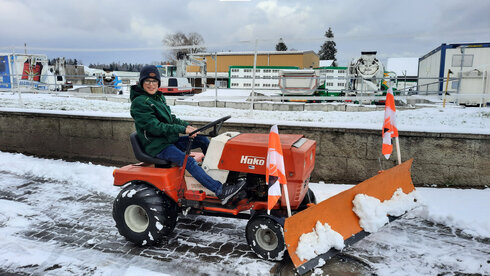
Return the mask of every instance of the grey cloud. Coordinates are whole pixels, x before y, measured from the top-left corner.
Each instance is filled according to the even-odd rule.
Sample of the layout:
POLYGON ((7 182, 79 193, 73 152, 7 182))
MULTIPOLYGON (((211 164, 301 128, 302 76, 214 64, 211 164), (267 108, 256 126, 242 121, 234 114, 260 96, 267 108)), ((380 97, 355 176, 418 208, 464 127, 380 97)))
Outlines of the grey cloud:
MULTIPOLYGON (((383 56, 423 55, 442 43, 453 42, 489 42, 490 22, 487 15, 490 8, 490 1, 484 0, 458 1, 454 0, 416 1, 397 1, 379 0, 365 1, 347 0, 343 1, 323 0, 298 1, 286 0, 253 0, 249 2, 221 2, 217 0, 185 0, 181 1, 163 0, 132 1, 128 0, 96 0, 74 1, 49 0, 25 1, 0 0, 0 7, 7 7, 8 11, 0 20, 1 25, 10 27, 2 31, 1 47, 14 45, 21 46, 26 41, 31 46, 85 48, 118 48, 160 47, 164 35, 178 31, 200 33, 208 45, 222 45, 209 50, 253 50, 253 44, 243 44, 238 41, 260 39, 259 50, 272 50, 277 39, 282 36, 289 48, 318 51, 323 41, 323 36, 328 27, 332 27, 337 45, 339 63, 345 63, 357 56, 362 49, 376 50, 383 56)), ((161 51, 141 53, 95 53, 86 57, 85 63, 141 58, 148 62, 162 59, 161 51)), ((74 58, 76 53, 63 53, 74 58)), ((48 53, 55 56, 61 53, 48 53)))

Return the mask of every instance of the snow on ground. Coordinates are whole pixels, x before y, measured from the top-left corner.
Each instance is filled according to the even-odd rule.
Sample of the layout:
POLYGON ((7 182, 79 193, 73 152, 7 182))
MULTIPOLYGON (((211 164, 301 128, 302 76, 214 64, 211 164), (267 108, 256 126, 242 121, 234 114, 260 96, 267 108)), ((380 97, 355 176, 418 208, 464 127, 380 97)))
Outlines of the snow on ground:
MULTIPOLYGON (((381 129, 385 111, 351 112, 332 111, 328 112, 318 111, 282 111, 244 110, 228 108, 210 108, 185 105, 171 106, 172 111, 177 117, 187 120, 198 120, 211 121, 227 115, 233 116, 228 122, 275 124, 281 125, 312 126, 345 128, 381 129)), ((398 129, 402 131, 420 131, 433 132, 490 134, 490 108, 465 108, 448 105, 444 108, 436 106, 411 110, 399 110, 396 115, 398 129)), ((19 104, 19 95, 8 92, 0 92, 0 110, 11 111, 23 111, 44 112, 79 115, 129 117, 130 104, 126 102, 120 102, 91 99, 85 99, 65 93, 51 94, 43 94, 25 93, 21 95, 22 105, 19 104)), ((112 95, 113 99, 123 100, 127 99, 127 95, 112 95)), ((200 94, 194 96, 199 101, 200 94)), ((223 94, 225 90, 221 89, 219 93, 223 94)), ((208 94, 214 91, 208 90, 208 94)))
MULTIPOLYGON (((95 275, 135 275, 139 274, 174 275, 168 266, 179 264, 163 263, 151 258, 144 258, 146 252, 151 253, 152 248, 139 255, 123 254, 102 250, 95 250, 98 240, 107 238, 121 240, 110 219, 91 222, 110 230, 108 234, 95 228, 92 232, 86 220, 94 219, 87 209, 98 212, 110 213, 110 202, 121 189, 112 186, 112 172, 114 168, 77 162, 36 158, 18 154, 0 152, 0 173, 5 176, 13 175, 18 177, 1 177, 0 184, 3 195, 0 201, 0 268, 12 271, 25 271, 30 267, 35 271, 50 275, 88 273, 95 275), (68 218, 81 229, 87 228, 93 237, 83 242, 84 246, 76 247, 58 244, 56 240, 45 242, 26 239, 18 234, 31 228, 35 222, 58 220, 60 207, 65 214, 61 218, 68 218), (95 201, 94 206, 85 206, 92 194, 103 194, 103 202, 95 201), (62 205, 71 198, 81 198, 73 205, 62 205), (48 209, 43 212, 32 206, 37 202, 48 209), (18 190, 27 186, 33 189, 27 193, 18 190), (20 201, 12 201, 15 193, 19 193, 20 201), (40 189, 48 189, 42 194, 40 189)), ((440 272, 450 272, 490 274, 490 217, 487 212, 490 208, 490 189, 479 190, 470 189, 417 188, 422 204, 400 219, 393 222, 351 247, 344 249, 345 253, 362 258, 380 275, 434 275, 440 272)), ((266 275, 274 263, 252 258, 225 258, 235 264, 233 273, 253 275, 266 275)), ((352 186, 320 183, 312 183, 311 187, 320 201, 352 186)), ((230 236, 208 236, 203 240, 230 239, 236 235, 243 235, 244 222, 240 221, 230 236)), ((201 242, 177 241, 187 246, 202 246, 201 242)), ((218 267, 208 267, 209 274, 222 274, 218 267)), ((228 219, 210 218, 215 224, 228 219)), ((76 228, 70 229, 76 237, 76 228)), ((240 236, 238 241, 243 243, 244 238, 240 236)))
MULTIPOLYGON (((482 189, 464 189, 442 188, 433 188, 417 187, 417 200, 420 201, 418 207, 411 211, 419 217, 433 222, 443 224, 455 228, 460 229, 470 235, 482 238, 490 238, 490 216, 487 211, 490 210, 490 188, 482 189)), ((340 184, 326 184, 322 182, 311 184, 311 188, 315 193, 318 200, 321 201, 336 194, 353 187, 352 185, 340 184)))
MULTIPOLYGON (((248 97, 250 96, 251 92, 250 90, 236 89, 208 89, 201 93, 195 95, 191 97, 187 97, 184 101, 194 102, 197 101, 213 101, 217 99, 223 101, 246 102, 248 97)), ((278 92, 275 93, 267 92, 268 95, 274 95, 278 92)))
MULTIPOLYGON (((490 199, 490 189, 477 190, 467 189, 417 188, 421 204, 399 220, 393 222, 351 247, 344 249, 345 253, 364 259, 373 267, 378 275, 431 275, 448 272, 490 274, 490 199)), ((11 187, 22 187, 31 183, 16 183, 14 178, 8 178, 7 182, 0 180, 0 186, 6 196, 0 197, 0 275, 5 268, 23 272, 30 267, 41 273, 54 275, 58 273, 75 275, 89 272, 95 275, 115 274, 120 275, 150 274, 166 275, 161 269, 162 262, 140 256, 91 250, 91 245, 97 241, 97 236, 85 242, 83 247, 60 246, 56 241, 44 242, 22 238, 17 234, 30 228, 37 221, 48 221, 56 219, 55 214, 48 212, 41 213, 27 201, 11 201, 9 195, 11 187)), ((120 190, 112 185, 112 172, 114 168, 83 163, 43 159, 16 154, 0 152, 0 174, 14 175, 36 183, 53 182, 53 189, 61 189, 64 193, 49 190, 39 201, 43 201, 49 211, 49 204, 60 204, 69 198, 89 198, 93 194, 99 194, 106 200, 114 198, 120 190)), ((232 115, 231 122, 257 123, 287 125, 381 129, 384 111, 358 112, 327 112, 313 111, 289 112, 232 109, 228 108, 206 108, 193 106, 180 105, 170 107, 178 117, 188 120, 210 121, 228 115, 232 115)), ((25 111, 79 115, 129 117, 130 105, 127 101, 127 95, 113 95, 111 100, 84 99, 68 93, 50 94, 23 93, 19 102, 19 95, 8 92, 0 92, 0 110, 11 111, 25 111)), ((412 131, 490 134, 490 108, 470 108, 434 106, 420 109, 397 111, 397 120, 399 131, 412 131)), ((234 264, 235 273, 254 275, 268 274, 273 264, 254 258, 223 259, 234 264)), ((318 183, 311 183, 319 202, 353 186, 318 183)), ((67 216, 78 216, 84 206, 82 201, 75 206, 65 206, 67 216)), ((207 93, 193 98, 188 101, 210 100, 215 90, 210 89, 207 93)), ((102 221, 103 226, 116 233, 112 221, 102 221)), ((238 91, 236 101, 242 101, 247 93, 238 91)), ((209 267, 209 273, 222 274, 218 267, 209 267)), ((109 208, 107 201, 93 205, 109 208)), ((218 97, 224 97, 225 90, 220 89, 218 97)), ((184 245, 200 244, 181 240, 184 245)), ((211 222, 219 224, 220 219, 211 218, 211 222)), ((207 239, 223 239, 209 235, 207 239)), ((80 223, 89 218, 81 217, 80 223)), ((110 236, 116 240, 120 236, 110 236)), ((89 95, 93 97, 108 95, 89 95)), ((100 210, 107 213, 111 210, 100 210)))

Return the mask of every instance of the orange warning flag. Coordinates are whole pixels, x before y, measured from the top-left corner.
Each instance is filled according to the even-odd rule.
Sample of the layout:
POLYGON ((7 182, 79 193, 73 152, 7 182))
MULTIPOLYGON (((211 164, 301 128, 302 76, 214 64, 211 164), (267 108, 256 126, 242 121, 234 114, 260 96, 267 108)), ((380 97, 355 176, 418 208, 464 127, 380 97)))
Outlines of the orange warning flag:
POLYGON ((271 129, 269 137, 268 152, 267 156, 266 173, 266 182, 268 185, 268 210, 270 210, 275 206, 281 195, 281 189, 280 184, 287 184, 285 173, 285 169, 284 165, 283 154, 277 125, 273 125, 271 129))
POLYGON ((384 121, 382 133, 383 140, 382 149, 382 153, 386 159, 389 159, 393 149, 392 142, 391 138, 398 137, 398 130, 396 126, 396 110, 393 92, 392 88, 390 87, 387 92, 386 96, 385 107, 384 121))

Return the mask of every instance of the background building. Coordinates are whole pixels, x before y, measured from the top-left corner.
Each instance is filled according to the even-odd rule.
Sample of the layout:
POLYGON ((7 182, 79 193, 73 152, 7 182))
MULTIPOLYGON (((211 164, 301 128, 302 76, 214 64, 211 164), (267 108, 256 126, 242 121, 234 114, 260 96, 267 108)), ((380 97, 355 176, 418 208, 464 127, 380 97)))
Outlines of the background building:
POLYGON ((347 67, 338 67, 329 66, 325 67, 314 68, 319 71, 319 89, 323 89, 329 92, 341 92, 345 90, 346 86, 346 81, 347 81, 346 77, 347 67))
MULTIPOLYGON (((420 93, 428 92, 426 93, 436 92, 440 94, 446 89, 446 83, 448 92, 451 94, 455 93, 461 96, 461 103, 472 104, 469 96, 464 98, 464 94, 486 94, 490 93, 490 81, 488 81, 488 72, 490 69, 490 43, 472 43, 450 44, 443 44, 430 52, 419 59, 419 66, 418 70, 419 76, 419 89, 420 93), (450 74, 450 79, 447 84, 448 71, 450 74)), ((477 100, 481 102, 481 97, 477 100)))
MULTIPOLYGON (((224 82, 228 83, 231 66, 254 66, 254 52, 219 52, 217 53, 204 53, 194 54, 193 57, 205 61, 207 74, 206 75, 208 84, 214 84, 215 78, 224 84, 224 82)), ((300 69, 314 68, 319 66, 319 56, 313 51, 258 51, 257 54, 256 67, 292 67, 300 69)), ((200 77, 200 70, 199 66, 187 66, 187 77, 200 77)))
MULTIPOLYGON (((255 88, 264 90, 275 89, 279 89, 279 82, 278 78, 280 70, 285 69, 299 69, 298 67, 290 66, 256 66, 255 78, 255 82, 254 84, 255 88)), ((228 88, 252 88, 253 66, 229 66, 229 75, 228 88)))

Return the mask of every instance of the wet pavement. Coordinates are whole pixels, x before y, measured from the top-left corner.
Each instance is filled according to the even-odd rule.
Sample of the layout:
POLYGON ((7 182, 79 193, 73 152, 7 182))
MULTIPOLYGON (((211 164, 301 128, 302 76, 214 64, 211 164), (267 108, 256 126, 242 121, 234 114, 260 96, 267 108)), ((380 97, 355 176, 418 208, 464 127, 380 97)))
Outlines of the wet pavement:
MULTIPOLYGON (((126 241, 118 232, 112 217, 112 203, 120 188, 108 186, 109 194, 97 193, 83 187, 78 187, 66 182, 51 182, 25 176, 18 176, 6 173, 0 173, 2 179, 0 183, 0 200, 22 203, 30 207, 24 216, 30 223, 24 227, 17 228, 10 236, 46 245, 46 254, 52 254, 50 248, 66 252, 78 251, 112 258, 124 268, 129 260, 137 261, 147 269, 173 275, 292 275, 291 264, 270 262, 258 258, 248 247, 245 237, 246 220, 197 216, 179 216, 178 223, 173 233, 158 246, 138 247, 126 241)), ((314 271, 314 275, 375 275, 378 269, 385 271, 386 267, 395 262, 408 266, 406 259, 418 259, 414 265, 434 265, 425 263, 423 259, 439 257, 437 255, 423 256, 423 250, 416 250, 420 242, 426 247, 443 247, 440 251, 441 255, 473 254, 485 256, 490 260, 490 241, 474 239, 444 226, 435 224, 412 217, 406 217, 392 223, 379 233, 369 236, 330 261, 323 267, 314 271), (398 241, 394 246, 389 239, 398 241), (458 252, 446 252, 453 250, 458 252)), ((14 265, 4 266, 0 257, 0 275, 61 275, 57 272, 61 270, 63 275, 78 275, 82 270, 86 276, 100 274, 100 268, 89 262, 85 264, 77 264, 77 268, 69 268, 55 261, 44 265, 19 266, 14 265)), ((451 273, 456 272, 464 276, 464 271, 458 271, 459 267, 446 261, 439 267, 434 267, 435 271, 451 273)), ((8 217, 3 219, 0 214, 0 230, 8 224, 8 217)))

